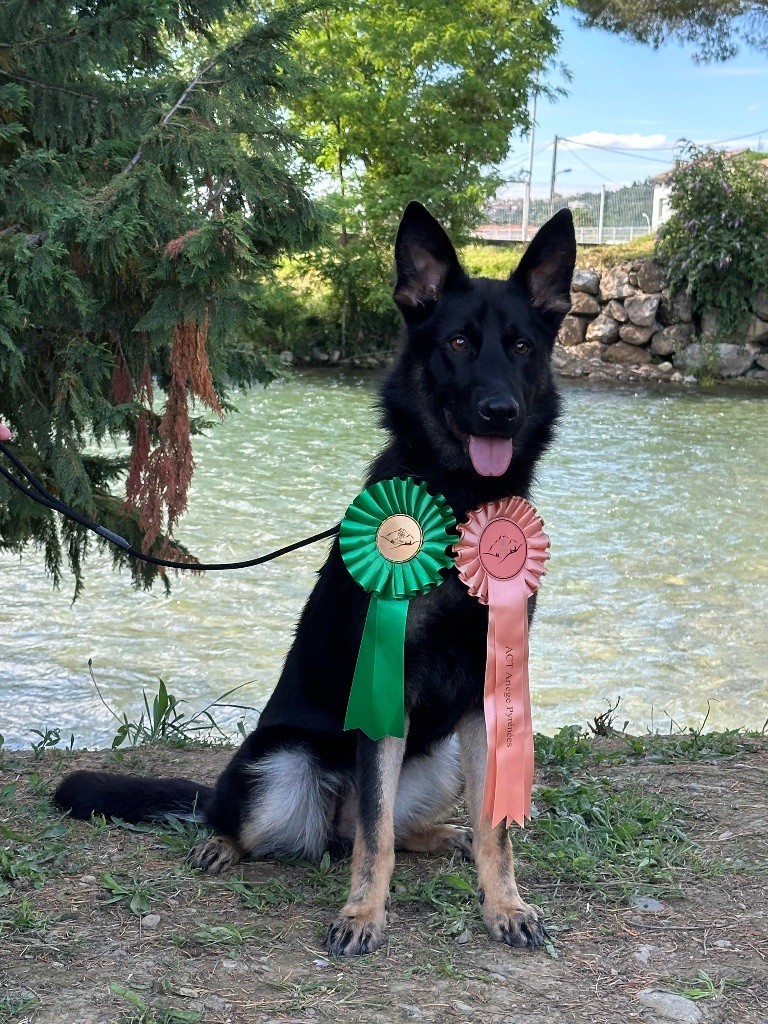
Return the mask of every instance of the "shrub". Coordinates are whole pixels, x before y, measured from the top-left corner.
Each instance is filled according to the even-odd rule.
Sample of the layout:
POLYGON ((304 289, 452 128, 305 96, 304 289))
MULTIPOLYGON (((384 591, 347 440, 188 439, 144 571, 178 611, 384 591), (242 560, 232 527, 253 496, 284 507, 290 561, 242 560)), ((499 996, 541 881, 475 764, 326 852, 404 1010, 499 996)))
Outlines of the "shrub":
POLYGON ((744 327, 750 312, 750 304, 758 292, 768 289, 768 175, 765 166, 747 155, 732 157, 721 151, 691 146, 685 150, 686 162, 672 173, 670 203, 675 212, 659 232, 657 252, 668 266, 670 286, 675 291, 685 290, 691 294, 694 311, 699 313, 716 310, 721 328, 726 335, 744 327))

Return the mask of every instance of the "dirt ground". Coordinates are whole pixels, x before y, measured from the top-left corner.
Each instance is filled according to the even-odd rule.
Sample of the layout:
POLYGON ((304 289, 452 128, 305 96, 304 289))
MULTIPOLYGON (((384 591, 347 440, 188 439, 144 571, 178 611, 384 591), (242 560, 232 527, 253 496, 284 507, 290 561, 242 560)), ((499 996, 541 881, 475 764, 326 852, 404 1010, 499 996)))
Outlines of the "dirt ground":
MULTIPOLYGON (((0 752, 0 1024, 103 1024, 132 1021, 147 1024, 233 1024, 406 1021, 601 1024, 691 1022, 768 1024, 768 740, 743 738, 730 753, 712 757, 649 754, 580 762, 569 772, 567 786, 582 772, 598 773, 606 792, 636 792, 675 808, 674 824, 689 850, 654 882, 653 867, 629 852, 645 881, 637 884, 623 876, 621 849, 607 871, 594 870, 594 884, 571 879, 559 846, 538 863, 522 850, 519 877, 522 894, 544 908, 553 941, 547 950, 532 954, 489 942, 468 885, 473 869, 454 859, 398 855, 387 946, 375 954, 350 961, 326 958, 322 934, 344 897, 348 864, 324 862, 317 866, 265 862, 241 865, 230 878, 210 879, 187 869, 183 859, 196 834, 179 822, 154 830, 103 822, 73 822, 55 813, 47 802, 56 780, 71 769, 86 767, 213 780, 229 755, 221 748, 140 747, 124 752, 0 752)), ((639 838, 654 859, 653 835, 639 838)), ((610 828, 620 837, 623 825, 620 814, 610 828)), ((546 782, 539 774, 535 801, 546 782)))

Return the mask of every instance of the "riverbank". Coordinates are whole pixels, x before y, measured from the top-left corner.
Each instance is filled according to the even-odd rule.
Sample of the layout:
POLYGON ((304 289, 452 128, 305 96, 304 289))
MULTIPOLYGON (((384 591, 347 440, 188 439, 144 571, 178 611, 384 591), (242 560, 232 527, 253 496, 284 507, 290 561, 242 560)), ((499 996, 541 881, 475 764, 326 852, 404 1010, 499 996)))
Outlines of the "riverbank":
POLYGON ((388 945, 374 956, 348 961, 326 959, 322 931, 345 895, 349 864, 324 861, 318 866, 263 862, 241 865, 228 878, 211 879, 185 868, 184 859, 198 832, 178 821, 156 829, 71 821, 52 812, 48 799, 58 779, 74 767, 214 779, 231 753, 224 748, 145 746, 122 751, 0 751, 0 934, 0 1020, 5 1024, 109 1024, 113 1022, 235 1024, 422 1021, 432 1024, 508 1021, 548 1024, 667 1024, 671 1021, 763 1024, 768 1016, 768 740, 752 735, 687 733, 669 738, 612 736, 588 739, 569 729, 537 741, 536 818, 530 828, 514 834, 521 890, 545 911, 552 943, 535 955, 489 943, 477 913, 472 866, 457 859, 397 855, 388 945))

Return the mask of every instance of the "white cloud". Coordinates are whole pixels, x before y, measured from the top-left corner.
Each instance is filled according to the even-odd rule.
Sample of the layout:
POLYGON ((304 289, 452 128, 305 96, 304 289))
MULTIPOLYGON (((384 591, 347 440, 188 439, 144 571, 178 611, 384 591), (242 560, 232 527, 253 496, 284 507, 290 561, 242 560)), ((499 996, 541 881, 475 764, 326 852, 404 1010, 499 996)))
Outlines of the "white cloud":
POLYGON ((581 149, 593 146, 635 150, 643 150, 667 148, 672 148, 665 134, 652 134, 630 133, 626 134, 594 131, 590 131, 571 137, 567 140, 561 140, 568 149, 581 149))

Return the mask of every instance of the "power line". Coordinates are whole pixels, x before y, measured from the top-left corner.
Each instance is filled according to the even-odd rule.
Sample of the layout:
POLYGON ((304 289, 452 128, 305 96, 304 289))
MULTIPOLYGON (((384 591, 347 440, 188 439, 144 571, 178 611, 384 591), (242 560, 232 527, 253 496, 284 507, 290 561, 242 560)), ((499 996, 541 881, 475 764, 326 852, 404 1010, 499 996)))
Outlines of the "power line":
POLYGON ((624 150, 585 142, 567 138, 561 138, 560 142, 571 143, 578 146, 583 146, 600 150, 618 155, 625 155, 634 157, 634 158, 656 163, 667 165, 670 161, 641 155, 633 150, 624 150))
POLYGON ((576 152, 571 150, 566 150, 570 156, 574 157, 578 160, 590 171, 603 181, 607 181, 612 184, 618 186, 619 183, 605 176, 604 172, 599 171, 594 168, 576 152))
POLYGON ((754 132, 749 134, 718 141, 708 144, 713 146, 726 144, 730 142, 734 142, 761 136, 768 134, 768 129, 754 132))

